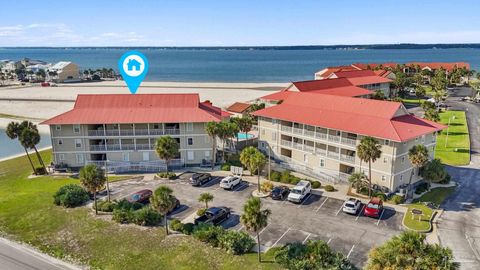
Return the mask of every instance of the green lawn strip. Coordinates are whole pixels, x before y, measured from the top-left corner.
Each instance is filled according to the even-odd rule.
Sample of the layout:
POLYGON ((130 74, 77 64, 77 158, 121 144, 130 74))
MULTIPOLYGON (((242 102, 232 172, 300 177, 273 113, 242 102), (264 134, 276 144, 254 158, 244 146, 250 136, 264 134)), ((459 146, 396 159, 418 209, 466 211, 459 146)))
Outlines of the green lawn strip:
POLYGON ((422 204, 409 204, 407 211, 404 216, 403 225, 408 229, 421 232, 427 232, 431 230, 431 221, 434 211, 428 207, 422 204), (417 215, 413 215, 412 209, 417 209, 423 212, 423 216, 417 215))
MULTIPOLYGON (((279 265, 272 263, 258 264, 256 254, 249 254, 242 256, 235 256, 227 254, 224 250, 213 248, 196 240, 190 236, 173 236, 165 237, 163 228, 149 228, 130 225, 120 225, 111 221, 94 218, 92 211, 84 207, 70 209, 54 206, 52 196, 58 188, 68 183, 78 183, 78 179, 63 177, 40 177, 32 179, 26 178, 30 173, 30 166, 25 156, 11 160, 0 162, 0 230, 16 240, 29 243, 46 253, 62 258, 68 258, 74 261, 81 262, 100 269, 259 269, 279 269, 279 265)), ((41 152, 48 164, 51 159, 51 150, 41 152)), ((35 163, 39 162, 32 156, 35 163)))
POLYGON ((109 174, 108 178, 109 182, 116 182, 130 179, 135 176, 118 176, 120 175, 110 176, 109 174))
POLYGON ((436 204, 437 205, 441 205, 444 200, 448 197, 455 191, 456 187, 452 186, 454 187, 442 187, 434 188, 422 195, 422 196, 418 198, 413 200, 414 203, 423 202, 432 202, 436 204))
POLYGON ((438 158, 445 164, 456 166, 463 165, 468 165, 470 161, 470 143, 467 123, 466 120, 465 112, 461 111, 448 111, 440 113, 441 123, 447 125, 450 118, 450 124, 448 130, 448 142, 447 139, 447 129, 443 130, 438 136, 435 152, 435 158, 438 158), (452 117, 455 116, 455 119, 452 117))
POLYGON ((404 103, 411 104, 420 105, 422 101, 422 99, 402 99, 403 104, 404 103))

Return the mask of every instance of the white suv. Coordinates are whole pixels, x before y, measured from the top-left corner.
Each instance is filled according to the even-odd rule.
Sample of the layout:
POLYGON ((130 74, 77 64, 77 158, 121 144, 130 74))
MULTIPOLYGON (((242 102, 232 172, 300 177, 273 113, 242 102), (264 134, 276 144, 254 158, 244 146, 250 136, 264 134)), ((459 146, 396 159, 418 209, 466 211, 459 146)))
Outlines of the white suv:
POLYGON ((360 209, 360 208, 362 204, 360 200, 352 198, 350 198, 344 202, 342 210, 346 213, 356 215, 360 209))
POLYGON ((242 179, 238 176, 236 176, 230 175, 232 176, 228 176, 222 179, 219 186, 225 189, 232 189, 236 186, 241 183, 242 179))
POLYGON ((309 181, 301 180, 296 186, 291 189, 289 194, 288 196, 288 200, 292 202, 299 203, 307 196, 311 193, 311 184, 309 181))

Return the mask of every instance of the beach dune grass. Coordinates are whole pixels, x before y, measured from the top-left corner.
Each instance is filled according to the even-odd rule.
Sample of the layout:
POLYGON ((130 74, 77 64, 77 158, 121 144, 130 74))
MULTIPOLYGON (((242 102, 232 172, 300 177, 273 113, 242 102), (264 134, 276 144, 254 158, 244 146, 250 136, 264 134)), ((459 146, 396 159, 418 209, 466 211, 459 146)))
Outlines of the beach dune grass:
POLYGON ((437 137, 437 142, 435 152, 435 158, 441 159, 442 163, 455 166, 468 165, 470 161, 470 142, 468 129, 465 112, 461 111, 447 111, 440 113, 441 123, 447 125, 450 118, 450 124, 448 130, 448 142, 447 139, 447 129, 443 130, 437 137))
MULTIPOLYGON (((149 228, 117 224, 111 221, 95 218, 91 211, 85 207, 67 209, 53 205, 53 195, 61 186, 71 183, 78 183, 78 179, 46 176, 32 179, 27 178, 30 173, 30 168, 26 157, 21 157, 0 162, 0 230, 15 240, 29 243, 44 252, 60 258, 67 258, 101 269, 257 269, 279 269, 279 265, 272 263, 258 264, 256 254, 247 254, 243 256, 235 256, 227 254, 221 250, 212 248, 196 240, 190 236, 174 236, 166 237, 161 228, 149 228)), ((41 152, 46 162, 50 162, 51 150, 41 152)))

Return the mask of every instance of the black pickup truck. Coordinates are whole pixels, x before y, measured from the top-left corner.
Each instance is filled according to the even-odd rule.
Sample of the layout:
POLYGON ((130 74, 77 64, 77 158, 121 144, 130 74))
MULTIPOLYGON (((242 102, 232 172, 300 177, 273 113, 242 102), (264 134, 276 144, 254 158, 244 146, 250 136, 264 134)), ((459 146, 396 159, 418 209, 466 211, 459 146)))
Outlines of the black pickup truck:
POLYGON ((211 175, 208 173, 196 173, 192 175, 190 179, 190 182, 192 186, 201 186, 205 183, 206 183, 212 179, 211 175))
POLYGON ((229 209, 225 207, 212 207, 208 209, 207 209, 205 213, 201 216, 199 217, 194 220, 195 225, 202 224, 208 224, 217 225, 226 220, 230 217, 230 209, 229 209))

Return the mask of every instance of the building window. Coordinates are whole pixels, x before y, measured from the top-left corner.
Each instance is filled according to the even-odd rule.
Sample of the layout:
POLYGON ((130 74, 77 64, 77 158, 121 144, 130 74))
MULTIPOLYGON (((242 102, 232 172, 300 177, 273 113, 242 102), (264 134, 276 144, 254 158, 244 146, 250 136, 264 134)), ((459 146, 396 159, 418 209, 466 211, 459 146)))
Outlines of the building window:
POLYGON ((149 152, 143 152, 142 156, 143 154, 143 161, 149 161, 150 157, 149 156, 149 152))
POLYGON ((261 135, 265 135, 265 129, 261 129, 261 135))
POLYGON ((80 133, 80 125, 76 124, 74 125, 73 126, 73 132, 76 133, 80 133))
POLYGON ((336 136, 340 136, 341 134, 341 132, 340 131, 336 131, 336 136))
POLYGON ((417 138, 416 136, 415 141, 418 142, 418 137, 417 138))
POLYGON ((81 139, 75 139, 75 147, 77 148, 81 148, 82 147, 82 143, 81 139))
POLYGON ((402 165, 405 161, 405 157, 403 156, 402 156, 401 161, 402 165))
POLYGON ((57 142, 58 145, 62 145, 63 144, 63 140, 62 139, 58 139, 57 142))
POLYGON ((320 159, 320 167, 324 167, 325 165, 325 160, 324 159, 320 159))
POLYGON ((193 145, 193 138, 187 138, 187 144, 189 145, 193 145))
POLYGON ((382 181, 386 181, 386 176, 384 175, 382 175, 382 181))
POLYGON ((186 126, 186 130, 189 131, 193 131, 193 123, 187 123, 186 126))
POLYGON ((209 136, 205 136, 205 143, 210 143, 210 137, 209 136))
POLYGON ((60 131, 61 129, 61 125, 56 125, 55 127, 57 131, 60 131))
POLYGON ((384 157, 383 162, 386 163, 388 162, 388 158, 386 157, 384 157))
POLYGON ((65 154, 59 154, 58 157, 60 161, 64 161, 65 159, 65 154))
POLYGON ((384 140, 384 145, 389 146, 390 145, 390 141, 388 140, 384 140))
POLYGON ((204 154, 205 158, 210 158, 210 151, 205 151, 204 154))
POLYGON ((274 140, 275 142, 277 135, 276 137, 277 133, 276 132, 272 132, 271 135, 272 140, 274 140))
POLYGON ((129 160, 129 153, 122 153, 122 160, 126 162, 129 162, 130 158, 129 160))
POLYGON ((194 151, 187 151, 187 160, 194 160, 194 151))
POLYGON ((308 162, 308 155, 306 154, 304 154, 304 162, 308 162))
POLYGON ((159 129, 159 124, 153 124, 153 129, 159 129))
POLYGON ((400 182, 403 182, 403 175, 400 175, 400 182))
POLYGON ((76 160, 77 164, 83 164, 84 162, 84 158, 83 154, 76 154, 76 160))
POLYGON ((260 145, 261 143, 261 148, 266 148, 265 143, 266 142, 261 142, 260 145))
POLYGON ((422 135, 422 143, 425 143, 425 135, 422 135))

